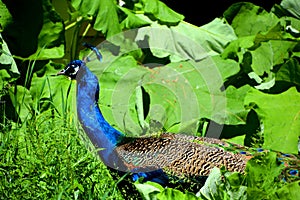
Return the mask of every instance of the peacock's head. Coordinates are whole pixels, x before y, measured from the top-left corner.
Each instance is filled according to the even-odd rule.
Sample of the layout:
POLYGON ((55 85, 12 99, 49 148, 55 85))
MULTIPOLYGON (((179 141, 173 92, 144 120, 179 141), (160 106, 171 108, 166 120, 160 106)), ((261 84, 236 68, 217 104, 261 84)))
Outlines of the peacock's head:
POLYGON ((57 75, 64 75, 70 78, 71 79, 75 79, 80 67, 81 67, 81 66, 83 62, 84 61, 78 60, 73 60, 75 61, 71 61, 64 69, 57 73, 57 75))

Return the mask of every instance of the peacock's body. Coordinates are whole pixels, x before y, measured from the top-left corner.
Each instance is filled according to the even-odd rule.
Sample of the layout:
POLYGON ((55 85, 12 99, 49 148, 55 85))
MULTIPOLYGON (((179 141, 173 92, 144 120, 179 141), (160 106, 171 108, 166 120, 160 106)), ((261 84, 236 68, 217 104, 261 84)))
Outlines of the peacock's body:
MULTIPOLYGON (((68 64, 65 69, 58 73, 65 75, 77 80, 77 107, 78 117, 82 127, 96 148, 100 148, 99 154, 102 160, 107 166, 115 171, 122 172, 130 172, 134 181, 140 177, 166 185, 169 183, 170 178, 179 180, 183 179, 190 180, 197 183, 203 181, 203 177, 208 176, 212 168, 225 166, 228 171, 244 173, 247 161, 257 154, 266 151, 261 149, 251 149, 238 145, 229 143, 213 138, 206 138, 180 134, 165 133, 156 137, 138 138, 127 138, 125 135, 114 128, 105 120, 98 106, 99 84, 97 77, 89 70, 83 61, 75 60, 68 64)), ((292 158, 292 162, 286 168, 284 176, 292 176, 299 179, 299 166, 300 162, 298 156, 284 154, 280 154, 279 160, 286 165, 292 158)))

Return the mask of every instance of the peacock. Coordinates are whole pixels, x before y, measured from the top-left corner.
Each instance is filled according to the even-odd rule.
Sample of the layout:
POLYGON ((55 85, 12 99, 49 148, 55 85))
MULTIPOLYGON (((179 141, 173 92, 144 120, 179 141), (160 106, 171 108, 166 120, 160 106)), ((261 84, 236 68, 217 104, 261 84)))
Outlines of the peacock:
MULTIPOLYGON (((194 190, 198 190, 201 185, 210 172, 215 167, 225 167, 228 171, 235 172, 244 173, 248 161, 256 155, 268 151, 261 149, 253 149, 214 138, 200 137, 184 134, 162 133, 157 136, 137 138, 126 137, 126 135, 113 127, 106 121, 99 108, 98 103, 100 88, 98 79, 89 69, 86 65, 86 61, 82 60, 73 60, 63 69, 56 75, 64 75, 77 81, 77 110, 78 118, 82 127, 95 147, 99 150, 98 154, 105 165, 113 172, 119 174, 129 174, 132 181, 142 178, 146 181, 153 181, 165 186, 175 183, 182 183, 184 188, 186 183, 193 183, 194 190)), ((287 167, 283 171, 283 176, 286 180, 291 176, 295 179, 299 180, 299 167, 300 161, 297 155, 278 153, 278 161, 283 163, 287 167), (287 161, 292 164, 286 165, 287 161)), ((96 47, 86 44, 86 46, 94 51, 101 62, 102 56, 96 47)))

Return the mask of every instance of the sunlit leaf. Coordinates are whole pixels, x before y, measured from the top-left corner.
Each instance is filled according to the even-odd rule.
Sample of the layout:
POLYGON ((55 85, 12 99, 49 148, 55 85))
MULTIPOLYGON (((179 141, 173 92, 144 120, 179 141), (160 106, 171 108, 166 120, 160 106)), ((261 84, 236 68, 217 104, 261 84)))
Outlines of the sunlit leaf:
POLYGON ((121 27, 119 23, 119 19, 117 13, 117 6, 115 1, 109 0, 71 0, 72 4, 75 9, 80 12, 82 16, 87 17, 92 16, 94 17, 94 21, 93 25, 94 29, 98 31, 102 31, 102 33, 108 37, 112 36, 120 32, 121 32, 121 27))
POLYGON ((253 108, 258 114, 264 127, 264 148, 276 150, 284 152, 293 153, 297 154, 298 150, 298 141, 299 133, 298 131, 300 127, 299 115, 300 107, 298 102, 300 101, 300 95, 295 88, 292 88, 287 91, 277 95, 273 94, 266 94, 253 89, 248 93, 245 99, 245 105, 253 104, 257 105, 253 108))
POLYGON ((152 15, 163 24, 168 24, 170 25, 179 23, 185 17, 182 15, 177 13, 168 7, 162 2, 158 0, 143 0, 144 8, 145 13, 150 15, 150 16, 152 15))

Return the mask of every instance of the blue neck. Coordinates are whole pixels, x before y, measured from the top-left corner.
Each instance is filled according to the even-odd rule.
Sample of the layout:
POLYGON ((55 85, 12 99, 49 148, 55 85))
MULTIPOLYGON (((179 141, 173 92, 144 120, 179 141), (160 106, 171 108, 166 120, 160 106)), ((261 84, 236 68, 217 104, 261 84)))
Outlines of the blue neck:
POLYGON ((85 132, 88 136, 96 148, 100 148, 99 154, 103 162, 108 166, 114 168, 118 167, 121 162, 114 150, 118 143, 124 138, 124 134, 113 128, 104 118, 99 108, 97 103, 99 95, 99 85, 97 77, 86 67, 84 63, 83 63, 76 77, 77 83, 77 111, 79 120, 85 132))

